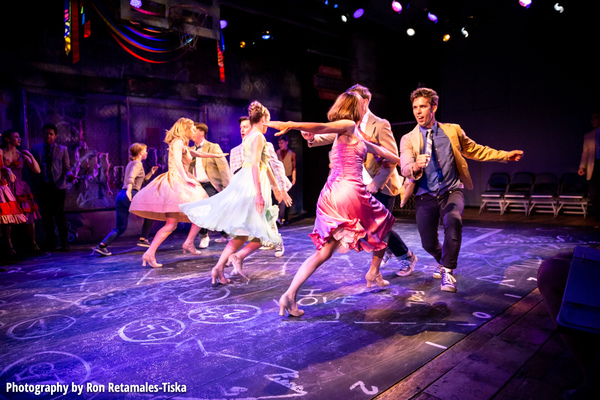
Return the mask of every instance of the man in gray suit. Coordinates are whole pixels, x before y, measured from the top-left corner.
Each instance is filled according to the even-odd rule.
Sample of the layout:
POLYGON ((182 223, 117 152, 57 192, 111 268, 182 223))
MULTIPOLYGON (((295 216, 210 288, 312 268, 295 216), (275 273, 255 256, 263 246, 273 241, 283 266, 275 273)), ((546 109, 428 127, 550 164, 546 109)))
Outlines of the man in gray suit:
MULTIPOLYGON (((200 183, 210 197, 221 191, 229 184, 231 175, 228 163, 225 157, 219 158, 195 158, 190 165, 190 171, 200 183)), ((206 140, 206 136, 208 132, 208 126, 203 123, 195 123, 196 133, 194 137, 194 149, 213 154, 219 154, 223 153, 219 145, 206 140)), ((201 240, 199 247, 204 248, 208 247, 210 239, 208 235, 208 230, 203 227, 200 231, 201 240)), ((225 232, 221 232, 221 237, 215 241, 219 243, 227 241, 228 236, 225 232)))
POLYGON ((67 183, 74 181, 74 176, 70 171, 71 167, 68 149, 64 146, 55 143, 58 132, 56 126, 47 123, 42 127, 44 143, 35 145, 31 148, 31 152, 41 168, 41 173, 35 176, 37 192, 37 199, 46 236, 46 246, 48 250, 55 250, 56 244, 55 226, 58 228, 60 243, 60 251, 69 251, 67 223, 64 209, 66 194, 67 183))
MULTIPOLYGON (((402 180, 394 164, 388 163, 369 153, 365 159, 364 166, 372 181, 365 182, 368 191, 392 213, 396 196, 400 194, 402 180)), ((347 92, 354 92, 360 95, 367 106, 367 111, 360 125, 360 129, 365 139, 377 145, 385 148, 394 154, 398 156, 398 148, 389 122, 374 115, 368 107, 372 97, 368 88, 357 84, 348 89, 347 92)), ((391 229, 388 241, 388 250, 399 260, 404 262, 396 275, 407 276, 411 274, 417 261, 416 255, 410 250, 395 231, 391 229)), ((327 134, 315 135, 302 131, 303 138, 307 139, 309 147, 331 144, 337 136, 336 134, 327 134)), ((388 260, 389 256, 385 254, 384 261, 388 260)))

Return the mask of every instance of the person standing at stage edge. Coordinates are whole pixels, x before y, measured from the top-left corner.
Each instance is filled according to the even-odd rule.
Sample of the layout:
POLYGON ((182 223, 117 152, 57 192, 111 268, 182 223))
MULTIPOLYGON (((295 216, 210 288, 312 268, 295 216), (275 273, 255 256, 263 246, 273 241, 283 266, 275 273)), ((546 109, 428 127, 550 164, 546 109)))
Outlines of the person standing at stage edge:
MULTIPOLYGON (((194 158, 191 163, 189 169, 193 176, 198 180, 209 197, 223 190, 229 183, 231 175, 229 167, 226 158, 194 158)), ((206 138, 208 131, 208 126, 203 123, 195 123, 197 134, 193 137, 194 145, 193 149, 202 151, 211 154, 221 154, 223 153, 219 145, 215 143, 209 142, 206 138)), ((204 248, 208 247, 210 240, 207 229, 203 227, 200 231, 200 242, 199 247, 204 248)), ((221 237, 215 240, 218 243, 222 243, 227 242, 228 234, 221 231, 221 237)))
MULTIPOLYGON (((287 136, 284 135, 278 138, 278 144, 279 148, 276 152, 278 160, 284 164, 286 178, 291 182, 292 186, 294 186, 296 182, 296 154, 289 149, 289 140, 287 136)), ((283 203, 279 203, 279 221, 281 225, 287 225, 289 222, 289 208, 283 203)), ((290 197, 294 198, 293 192, 290 197)))
MULTIPOLYGON (((400 194, 402 180, 396 169, 396 165, 388 162, 373 154, 368 153, 363 166, 373 180, 366 185, 368 191, 392 213, 396 196, 400 194)), ((365 139, 392 152, 394 155, 398 155, 398 148, 389 122, 374 115, 369 108, 372 95, 367 87, 356 84, 346 91, 358 93, 367 107, 366 113, 360 123, 359 130, 365 134, 365 139)), ((388 244, 388 250, 399 260, 404 262, 397 275, 402 276, 407 276, 411 274, 417 261, 417 257, 408 247, 392 228, 388 244)), ((320 146, 332 143, 338 135, 332 134, 314 135, 306 132, 302 132, 303 137, 307 140, 309 147, 320 146)), ((387 253, 382 262, 383 266, 388 259, 387 253)))
POLYGON ((592 204, 594 217, 596 222, 595 228, 600 228, 600 162, 595 163, 595 160, 600 158, 600 113, 593 113, 591 117, 591 122, 593 130, 585 134, 584 138, 583 149, 578 174, 587 178, 590 198, 592 204))
POLYGON ((56 246, 55 223, 58 230, 61 247, 61 251, 69 251, 67 222, 64 209, 65 204, 67 183, 76 179, 70 171, 71 165, 67 147, 55 143, 58 131, 56 126, 46 123, 42 128, 44 143, 35 145, 31 149, 31 153, 41 168, 41 173, 34 176, 36 181, 37 197, 45 233, 47 250, 54 250, 56 246))
POLYGON ((439 266, 433 276, 441 280, 441 291, 456 292, 456 280, 452 273, 456 267, 462 239, 462 216, 464 209, 464 187, 472 190, 473 186, 466 161, 464 157, 479 161, 519 161, 523 154, 522 150, 502 151, 478 144, 468 137, 458 124, 438 123, 434 117, 438 107, 439 96, 434 90, 427 88, 418 88, 410 96, 414 115, 418 125, 410 132, 402 137, 400 146, 401 156, 401 174, 407 178, 414 180, 414 185, 417 227, 420 235, 423 248, 436 259, 439 266), (438 224, 441 216, 444 227, 444 242, 441 246, 438 237, 438 224))

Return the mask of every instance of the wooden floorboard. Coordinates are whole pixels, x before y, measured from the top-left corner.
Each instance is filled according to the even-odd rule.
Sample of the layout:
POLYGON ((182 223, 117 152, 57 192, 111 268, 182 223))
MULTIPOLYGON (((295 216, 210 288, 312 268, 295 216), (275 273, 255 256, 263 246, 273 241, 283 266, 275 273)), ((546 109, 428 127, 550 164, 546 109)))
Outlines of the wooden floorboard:
POLYGON ((575 386, 581 377, 572 358, 556 333, 553 324, 544 307, 541 295, 537 289, 504 312, 475 331, 378 397, 379 400, 416 399, 422 400, 439 399, 445 400, 456 399, 466 400, 503 399, 561 399, 564 391, 575 386))

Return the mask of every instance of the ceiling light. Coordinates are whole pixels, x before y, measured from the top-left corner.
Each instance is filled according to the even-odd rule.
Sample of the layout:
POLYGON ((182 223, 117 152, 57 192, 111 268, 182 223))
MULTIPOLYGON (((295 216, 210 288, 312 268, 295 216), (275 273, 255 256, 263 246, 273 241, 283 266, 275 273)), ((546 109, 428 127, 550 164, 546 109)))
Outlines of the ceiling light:
POLYGON ((353 13, 353 18, 357 19, 363 16, 364 14, 364 9, 360 8, 353 13))
POLYGON ((393 10, 398 13, 401 13, 402 9, 403 9, 401 3, 398 1, 394 0, 391 5, 393 10))
POLYGON ((519 4, 523 7, 528 8, 531 6, 532 2, 532 0, 519 0, 519 4))
POLYGON ((408 36, 414 36, 416 32, 415 31, 413 28, 408 28, 406 32, 408 36))
POLYGON ((557 2, 554 6, 554 10, 555 10, 560 13, 563 13, 564 9, 565 8, 558 3, 557 2))
POLYGON ((429 13, 428 12, 428 16, 427 14, 429 20, 435 23, 439 22, 438 21, 438 17, 435 14, 429 13))

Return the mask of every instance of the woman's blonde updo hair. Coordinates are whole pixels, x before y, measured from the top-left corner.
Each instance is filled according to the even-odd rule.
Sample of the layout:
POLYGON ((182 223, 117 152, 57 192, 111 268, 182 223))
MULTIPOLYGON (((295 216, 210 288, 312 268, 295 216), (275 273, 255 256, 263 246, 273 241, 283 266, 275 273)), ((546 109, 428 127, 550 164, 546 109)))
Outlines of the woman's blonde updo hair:
POLYGON ((130 160, 134 160, 135 158, 139 156, 142 151, 147 148, 146 144, 138 143, 134 143, 130 146, 129 151, 130 155, 129 156, 130 160))
POLYGON ((253 125, 259 122, 263 116, 268 115, 269 113, 268 109, 262 105, 262 104, 257 101, 254 101, 249 105, 248 110, 248 115, 251 125, 253 125))
POLYGON ((357 92, 344 92, 338 96, 335 102, 328 112, 327 116, 329 121, 336 121, 344 119, 352 120, 357 124, 361 119, 359 110, 360 108, 360 102, 362 98, 357 92))
POLYGON ((181 139, 186 146, 191 139, 191 134, 194 123, 191 119, 185 118, 180 118, 173 126, 171 129, 166 132, 166 136, 164 142, 168 144, 172 142, 177 139, 181 139))

